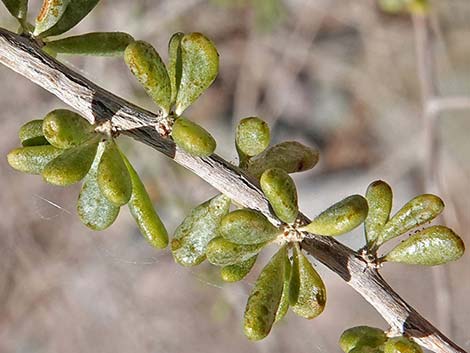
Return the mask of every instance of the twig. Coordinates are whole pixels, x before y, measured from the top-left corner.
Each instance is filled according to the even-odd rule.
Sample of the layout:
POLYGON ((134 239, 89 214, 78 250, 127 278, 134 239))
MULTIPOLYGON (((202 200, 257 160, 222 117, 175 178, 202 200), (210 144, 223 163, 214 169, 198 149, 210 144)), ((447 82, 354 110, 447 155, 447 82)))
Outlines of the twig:
MULTIPOLYGON (((35 42, 28 38, 22 37, 0 28, 0 62, 20 74, 52 93, 78 111, 92 123, 98 123, 110 120, 120 132, 154 148, 196 174, 240 205, 261 211, 274 225, 280 225, 279 220, 270 211, 268 202, 259 188, 258 184, 233 165, 216 155, 206 158, 200 158, 192 156, 179 149, 166 135, 164 121, 158 116, 140 108, 106 91, 42 52, 35 42)), ((423 346, 438 353, 465 353, 465 351, 441 333, 410 306, 389 286, 375 269, 370 268, 364 260, 353 251, 330 237, 322 237, 311 234, 302 244, 303 248, 344 280, 370 303, 389 324, 394 332, 402 332, 423 346)), ((301 214, 304 222, 308 222, 307 218, 301 214)))

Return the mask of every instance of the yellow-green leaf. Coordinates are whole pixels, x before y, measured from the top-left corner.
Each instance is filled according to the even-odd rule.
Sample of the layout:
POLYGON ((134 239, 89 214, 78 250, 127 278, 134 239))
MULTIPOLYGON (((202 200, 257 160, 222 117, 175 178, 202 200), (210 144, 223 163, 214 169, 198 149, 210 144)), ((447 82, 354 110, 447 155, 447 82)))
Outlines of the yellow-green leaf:
POLYGON ((442 226, 432 226, 412 235, 407 239, 399 244, 385 256, 385 260, 391 262, 397 262, 409 264, 432 266, 444 264, 459 259, 464 253, 465 247, 462 239, 449 228, 442 226))
POLYGON ((279 219, 286 223, 293 223, 297 217, 298 213, 298 200, 296 187, 293 180, 283 169, 277 168, 272 168, 265 171, 260 178, 260 184, 263 192, 279 219))
POLYGON ((229 241, 238 244, 256 244, 268 242, 274 240, 280 232, 277 228, 273 226, 263 214, 258 211, 249 209, 238 209, 228 214, 222 218, 218 230, 220 235, 229 241))
POLYGON ((288 173, 294 173, 308 170, 314 167, 318 161, 319 157, 318 151, 295 141, 286 141, 273 146, 265 150, 265 151, 248 162, 246 168, 249 174, 259 179, 264 171, 271 168, 280 168, 284 170, 288 173))
POLYGON ((366 197, 369 208, 368 214, 365 220, 365 231, 367 243, 371 246, 379 236, 384 226, 389 219, 392 206, 392 198, 393 196, 392 191, 389 185, 383 181, 379 180, 370 184, 366 192, 366 197))
POLYGON ((171 36, 168 46, 168 72, 171 84, 171 106, 175 105, 177 95, 179 88, 181 80, 182 72, 182 68, 181 41, 185 33, 177 32, 171 36))
POLYGON ((211 155, 214 151, 216 147, 216 142, 212 136, 204 128, 188 119, 181 117, 175 121, 172 130, 172 138, 176 144, 187 152, 193 155, 202 157, 211 155))
POLYGON ((171 243, 171 249, 176 262, 184 266, 194 266, 199 264, 205 259, 207 246, 210 240, 217 236, 217 228, 223 216, 227 214, 231 203, 229 198, 222 194, 220 194, 193 209, 190 213, 178 227, 175 232, 174 237, 171 243))
POLYGON ((41 174, 46 165, 65 151, 50 145, 41 145, 39 146, 31 146, 14 149, 7 156, 8 162, 12 168, 25 173, 34 174, 41 174))
POLYGON ((372 327, 364 326, 357 326, 344 331, 340 338, 339 343, 342 350, 346 353, 350 353, 354 349, 361 349, 366 347, 375 348, 383 345, 387 339, 387 337, 384 331, 380 329, 372 327))
POLYGON ((84 55, 105 56, 122 56, 127 46, 134 41, 133 37, 128 34, 120 32, 94 32, 65 38, 53 41, 48 41, 43 49, 49 52, 64 54, 84 55))
POLYGON ((49 143, 44 136, 42 130, 43 120, 33 120, 28 122, 21 126, 19 133, 19 138, 23 146, 36 146, 45 145, 49 144, 49 143))
POLYGON ((378 245, 382 244, 387 241, 407 232, 412 229, 430 221, 439 215, 444 210, 444 202, 438 197, 431 194, 424 194, 416 197, 403 206, 384 226, 377 241, 378 245))
POLYGON ((311 233, 326 236, 337 236, 349 232, 361 224, 367 216, 368 210, 368 205, 366 199, 359 195, 352 195, 340 201, 321 213, 310 224, 300 229, 311 233))
POLYGON ((387 340, 384 345, 384 353, 423 353, 422 348, 418 344, 403 336, 394 337, 387 340))
POLYGON ((180 41, 182 65, 181 72, 181 80, 176 98, 175 112, 178 116, 196 100, 212 83, 215 79, 218 73, 219 63, 219 55, 214 45, 210 40, 200 33, 191 33, 183 36, 180 41))
POLYGON ((42 173, 43 179, 49 183, 60 186, 67 186, 75 183, 83 179, 88 172, 93 162, 97 150, 98 142, 89 142, 66 150, 61 154, 46 165, 42 173))
POLYGON ((132 183, 130 175, 119 150, 114 140, 107 140, 105 144, 105 148, 98 167, 98 173, 97 178, 100 189, 104 196, 111 202, 117 206, 121 206, 129 202, 132 194, 132 183))
POLYGON ((236 147, 241 161, 245 160, 246 158, 255 156, 263 152, 268 146, 270 142, 270 131, 267 123, 257 117, 249 117, 241 120, 237 126, 236 137, 236 147))
POLYGON ((34 32, 34 36, 37 36, 46 31, 50 29, 58 23, 61 18, 64 14, 69 4, 74 1, 70 0, 43 0, 42 7, 39 14, 36 19, 36 23, 34 32))
POLYGON ((111 203, 102 193, 98 186, 97 175, 98 166, 105 146, 105 142, 101 142, 98 146, 97 152, 92 165, 87 175, 84 180, 81 191, 78 198, 77 207, 77 211, 81 221, 88 227, 94 230, 103 230, 109 227, 114 222, 118 215, 120 208, 111 203))
POLYGON ((259 340, 265 338, 269 333, 275 321, 282 295, 285 275, 285 259, 287 256, 287 251, 284 245, 272 258, 268 264, 263 269, 253 288, 246 305, 244 316, 244 334, 251 340, 259 340))
POLYGON ((280 303, 278 309, 276 313, 275 322, 280 321, 287 313, 288 309, 290 305, 289 301, 290 301, 289 297, 292 268, 291 262, 286 252, 285 263, 285 273, 284 278, 283 289, 280 303))
POLYGON ((220 236, 218 236, 210 241, 207 246, 206 257, 211 264, 219 266, 225 266, 237 264, 248 260, 258 254, 263 247, 267 245, 266 243, 247 245, 236 244, 229 241, 220 236))
POLYGON ((59 148, 66 149, 77 146, 94 136, 92 125, 80 115, 69 110, 63 109, 57 109, 47 114, 43 121, 42 128, 43 133, 48 142, 52 145, 59 148))
POLYGON ((255 256, 243 262, 231 265, 225 266, 221 268, 221 276, 224 281, 229 282, 236 282, 241 280, 246 277, 246 275, 250 272, 256 261, 257 257, 255 254, 255 256))
POLYGON ((168 115, 171 107, 171 85, 169 76, 166 67, 157 51, 149 43, 142 41, 135 41, 126 48, 124 55, 125 61, 132 73, 142 85, 148 94, 152 99, 162 110, 164 116, 168 115))
POLYGON ((166 229, 160 218, 154 208, 151 200, 142 182, 137 173, 128 160, 122 153, 121 156, 127 168, 132 184, 132 194, 128 203, 129 208, 133 217, 137 224, 141 233, 148 242, 154 247, 162 249, 168 245, 168 234, 166 229))
POLYGON ((322 280, 309 261, 302 252, 297 243, 294 249, 294 253, 290 286, 289 299, 292 310, 298 315, 311 320, 321 314, 324 309, 326 302, 326 289, 322 280))
POLYGON ((10 13, 15 17, 19 19, 25 19, 26 17, 28 4, 28 0, 2 0, 2 1, 10 13))

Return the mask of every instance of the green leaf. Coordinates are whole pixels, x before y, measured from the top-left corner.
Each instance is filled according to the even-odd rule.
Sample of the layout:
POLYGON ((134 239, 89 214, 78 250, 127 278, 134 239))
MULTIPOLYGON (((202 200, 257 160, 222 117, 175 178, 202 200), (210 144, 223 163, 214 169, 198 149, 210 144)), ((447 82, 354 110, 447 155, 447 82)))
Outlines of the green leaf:
POLYGON ((225 266, 237 264, 248 260, 258 254, 267 243, 248 245, 235 244, 227 240, 220 236, 218 236, 211 240, 207 245, 206 256, 209 262, 214 265, 221 266, 225 266))
POLYGON ((284 245, 272 258, 268 264, 263 269, 253 288, 246 305, 244 316, 244 334, 251 340, 259 340, 265 338, 269 333, 275 321, 282 295, 285 275, 285 259, 287 256, 287 249, 284 245))
POLYGON ((169 114, 171 106, 171 82, 166 67, 158 53, 151 44, 143 41, 135 41, 126 48, 124 55, 125 61, 132 73, 142 85, 148 94, 152 99, 162 110, 164 116, 169 114))
POLYGON ((257 257, 255 254, 255 256, 243 262, 231 265, 225 266, 221 268, 221 276, 224 281, 229 282, 236 282, 241 280, 246 277, 246 275, 250 272, 256 261, 257 257))
POLYGON ((240 160, 243 161, 250 157, 256 156, 264 151, 268 146, 270 142, 270 131, 267 123, 257 117, 249 117, 241 120, 237 126, 236 137, 236 145, 240 160))
POLYGON ((387 241, 407 232, 412 229, 430 221, 439 215, 444 210, 444 202, 438 197, 431 194, 424 194, 416 197, 403 206, 385 225, 377 241, 378 245, 382 244, 387 241))
POLYGON ((80 115, 69 110, 63 109, 59 109, 49 112, 44 119, 42 126, 42 132, 49 143, 54 146, 59 148, 66 149, 77 146, 88 140, 94 136, 94 131, 92 125, 80 115))
POLYGON ((319 215, 309 224, 301 228, 301 230, 320 235, 327 236, 337 236, 349 232, 361 224, 367 216, 368 210, 368 205, 366 199, 359 195, 352 195, 333 205, 319 215))
POLYGON ((372 327, 364 326, 357 326, 344 331, 340 338, 339 343, 342 350, 346 353, 350 353, 354 349, 361 349, 366 347, 375 348, 383 345, 387 339, 387 337, 384 331, 380 329, 372 327))
POLYGON ((22 125, 19 131, 19 138, 23 146, 33 146, 48 145, 49 143, 44 136, 42 130, 43 120, 32 120, 22 125))
POLYGON ((21 20, 26 18, 28 4, 28 0, 2 0, 2 1, 12 16, 16 17, 17 19, 21 19, 21 20))
POLYGON ((218 230, 220 235, 229 241, 238 244, 256 244, 268 242, 274 240, 280 232, 277 228, 273 226, 263 214, 257 211, 249 209, 238 209, 228 214, 222 218, 218 230))
POLYGON ((180 148, 193 155, 202 157, 211 155, 214 151, 216 147, 216 142, 212 136, 204 128, 188 119, 181 117, 175 121, 172 130, 172 137, 174 141, 180 148))
POLYGON ((100 189, 104 196, 111 202, 117 206, 121 206, 129 202, 132 194, 132 182, 127 168, 124 162, 118 147, 113 139, 105 141, 105 148, 98 167, 98 173, 97 178, 100 189))
MULTIPOLYGON (((46 26, 43 28, 36 27, 34 35, 42 38, 59 35, 69 30, 79 23, 97 4, 100 0, 44 0, 44 2, 53 3, 55 9, 55 5, 65 7, 66 2, 68 4, 65 9, 65 11, 53 12, 51 23, 57 18, 53 26, 46 26), (54 16, 61 12, 62 12, 62 16, 54 16), (44 28, 48 27, 48 29, 44 28)), ((41 18, 42 23, 43 13, 41 12, 37 19, 41 18)), ((47 5, 45 11, 47 11, 49 7, 47 5)))
POLYGON ((128 206, 134 219, 139 227, 141 233, 148 242, 153 246, 160 249, 165 248, 168 244, 168 234, 166 229, 160 218, 154 208, 151 200, 142 182, 137 173, 128 160, 122 153, 121 155, 128 171, 132 184, 132 194, 129 201, 128 206))
POLYGON ((219 55, 214 45, 210 40, 200 33, 191 33, 183 36, 180 43, 181 51, 182 68, 181 79, 176 99, 175 112, 179 117, 183 112, 188 107, 210 86, 217 76, 219 67, 219 55))
POLYGON ((321 314, 324 309, 326 302, 326 289, 322 280, 309 261, 302 252, 298 244, 294 248, 294 253, 292 271, 292 275, 290 285, 289 300, 293 311, 300 316, 311 320, 321 314))
POLYGON ((169 59, 168 66, 168 72, 171 84, 171 107, 175 104, 180 85, 182 73, 182 64, 181 43, 184 33, 179 32, 172 35, 169 42, 168 47, 168 55, 169 59))
POLYGON ((8 162, 12 168, 25 173, 34 174, 41 174, 46 165, 65 151, 50 145, 42 145, 40 146, 31 146, 14 149, 7 156, 8 162))
POLYGON ((43 50, 63 54, 85 55, 104 56, 122 56, 127 46, 134 41, 133 37, 128 34, 120 32, 94 32, 65 38, 53 41, 47 42, 43 50))
POLYGON ((292 270, 292 265, 287 253, 286 252, 285 263, 285 273, 284 278, 283 289, 280 303, 278 309, 276 313, 275 322, 280 321, 287 313, 288 309, 290 305, 289 300, 290 285, 292 270))
POLYGON ((389 185, 383 181, 378 180, 370 184, 366 192, 366 197, 369 208, 368 214, 365 220, 365 229, 366 239, 369 247, 377 240, 384 226, 389 219, 392 206, 392 200, 393 196, 392 191, 389 185))
POLYGON ((61 186, 67 186, 75 183, 83 179, 88 172, 93 162, 97 150, 98 142, 93 142, 95 141, 65 150, 64 152, 47 164, 42 172, 43 179, 50 184, 61 186))
POLYGON ((423 351, 418 344, 403 336, 391 338, 385 342, 384 347, 384 353, 423 353, 423 351))
POLYGON ((102 193, 98 185, 97 176, 98 166, 106 144, 102 141, 98 146, 96 155, 92 165, 85 179, 80 193, 78 198, 77 209, 78 214, 83 224, 92 229, 97 231, 106 229, 113 224, 119 213, 120 208, 111 203, 102 193))
POLYGON ((193 209, 190 213, 178 227, 175 232, 174 237, 171 243, 171 249, 176 262, 184 266, 194 266, 200 264, 205 258, 205 254, 208 242, 217 236, 217 228, 223 216, 228 213, 231 202, 229 198, 222 194, 220 194, 193 209))
POLYGON ((464 244, 461 238, 450 229, 443 226, 434 226, 425 229, 414 234, 391 250, 385 257, 385 261, 419 265, 433 266, 447 263, 458 259, 463 255, 465 248, 464 244))
POLYGON ((42 7, 39 14, 36 19, 36 24, 35 29, 33 35, 36 36, 52 28, 57 24, 64 14, 68 6, 73 0, 43 0, 42 7))
POLYGON ((298 200, 296 187, 293 180, 283 169, 277 168, 272 168, 265 171, 260 178, 260 184, 263 192, 279 219, 286 223, 293 223, 297 217, 298 213, 298 200))
POLYGON ((294 173, 308 170, 314 167, 318 161, 319 156, 318 151, 294 141, 286 141, 273 146, 267 149, 261 154, 250 160, 247 164, 246 169, 250 175, 258 179, 259 179, 264 171, 271 168, 280 168, 284 170, 288 173, 294 173))

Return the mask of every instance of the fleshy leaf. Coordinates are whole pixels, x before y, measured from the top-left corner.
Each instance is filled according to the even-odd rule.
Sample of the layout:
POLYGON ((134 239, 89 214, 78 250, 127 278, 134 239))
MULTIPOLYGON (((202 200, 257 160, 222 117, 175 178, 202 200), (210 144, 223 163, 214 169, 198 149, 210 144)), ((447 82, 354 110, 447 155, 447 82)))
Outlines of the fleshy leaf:
POLYGON ((387 339, 387 337, 384 331, 380 329, 372 327, 364 326, 357 326, 344 331, 340 338, 339 343, 341 348, 345 353, 349 353, 354 349, 360 349, 365 347, 376 348, 384 344, 387 339))
POLYGON ((284 277, 283 290, 280 303, 278 309, 276 313, 275 322, 280 321, 287 313, 288 309, 290 305, 289 300, 289 295, 290 284, 292 269, 292 265, 287 253, 286 252, 285 263, 285 273, 284 277))
POLYGON ((384 345, 384 353, 423 353, 422 348, 418 344, 403 336, 394 337, 387 340, 384 345))
POLYGON ((25 19, 26 17, 28 4, 28 0, 2 0, 2 1, 8 10, 11 14, 13 16, 19 19, 25 19))
MULTIPOLYGON (((40 28, 36 27, 34 34, 36 36, 38 35, 43 38, 45 37, 56 36, 66 32, 72 28, 76 25, 98 4, 99 0, 43 0, 46 2, 51 2, 57 4, 63 4, 68 3, 68 5, 63 13, 53 26, 48 29, 40 28)), ((38 17, 38 18, 42 17, 42 12, 38 17)))
POLYGON ((23 146, 36 146, 45 145, 49 144, 49 143, 44 136, 42 130, 43 120, 33 120, 28 122, 21 126, 19 133, 19 138, 23 146))
POLYGON ((111 202, 117 206, 121 206, 129 202, 132 194, 132 183, 130 175, 119 150, 114 140, 107 140, 105 143, 105 149, 102 155, 98 168, 98 173, 97 178, 100 189, 104 196, 111 202))
POLYGON ((134 41, 133 37, 128 34, 120 32, 93 32, 48 42, 43 49, 49 52, 64 54, 84 55, 105 56, 122 56, 127 46, 134 41))
POLYGON ((126 64, 130 69, 132 73, 142 85, 148 94, 152 99, 162 110, 164 116, 168 115, 171 107, 171 85, 169 76, 166 67, 157 51, 149 43, 142 41, 135 41, 126 48, 124 56, 126 64))
POLYGON ((370 184, 366 192, 366 197, 369 208, 368 214, 365 220, 365 231, 367 243, 371 246, 379 236, 384 226, 389 219, 392 206, 392 198, 393 196, 392 191, 389 185, 383 181, 378 180, 370 184))
POLYGON ((290 284, 289 300, 293 311, 300 316, 311 320, 321 314, 325 307, 326 301, 326 289, 322 280, 312 265, 302 252, 297 243, 294 248, 294 252, 291 281, 290 284))
POLYGON ((260 178, 260 184, 263 192, 279 219, 286 223, 293 223, 297 217, 298 213, 298 200, 296 187, 293 180, 283 169, 277 168, 272 168, 265 171, 260 178))
POLYGON ((241 161, 245 160, 249 157, 255 156, 263 152, 268 146, 270 142, 270 131, 267 123, 257 117, 249 117, 241 120, 237 126, 236 137, 236 145, 240 160, 241 161))
POLYGON ((184 266, 194 266, 200 264, 205 258, 207 246, 210 240, 217 236, 217 228, 223 216, 227 214, 231 203, 229 198, 222 194, 220 194, 193 209, 176 230, 171 244, 171 248, 175 261, 184 266))
POLYGON ((49 183, 60 186, 67 186, 75 183, 83 179, 88 172, 93 162, 97 150, 98 142, 90 142, 65 150, 64 152, 47 164, 42 172, 43 179, 49 183))
POLYGON ((172 138, 176 144, 187 152, 193 155, 202 157, 211 155, 214 151, 216 147, 216 142, 212 136, 204 128, 188 119, 182 117, 177 119, 173 126, 172 133, 172 138))
POLYGON ((70 0, 43 0, 42 7, 38 16, 36 19, 36 24, 34 32, 34 36, 37 36, 42 33, 50 29, 57 24, 64 14, 69 4, 74 1, 70 0))
POLYGON ((463 255, 465 248, 464 244, 461 238, 450 229, 443 226, 432 226, 412 235, 407 239, 399 244, 385 256, 385 260, 391 262, 397 262, 409 264, 433 266, 447 263, 458 259, 463 255))
POLYGON ((225 266, 237 264, 248 260, 258 254, 263 247, 267 245, 266 243, 247 245, 236 244, 229 241, 220 236, 218 236, 210 241, 207 246, 206 257, 211 264, 219 266, 225 266))
POLYGON ((326 236, 337 236, 349 232, 361 224, 367 216, 368 210, 368 205, 366 199, 359 195, 352 195, 333 205, 319 215, 309 224, 300 229, 311 233, 326 236))
POLYGON ((133 217, 137 224, 141 233, 148 242, 153 246, 160 249, 165 248, 168 244, 168 234, 166 229, 160 218, 154 208, 151 200, 142 182, 137 173, 128 160, 122 153, 121 155, 128 171, 132 184, 132 194, 128 203, 129 208, 133 217))
POLYGON ((247 260, 240 263, 235 264, 222 267, 220 273, 221 271, 221 276, 224 281, 229 282, 236 282, 241 280, 246 277, 246 275, 250 272, 256 261, 257 257, 255 254, 255 256, 247 260))
POLYGON ((262 153, 249 161, 246 167, 249 174, 258 179, 259 179, 264 171, 271 168, 280 168, 284 170, 288 173, 294 173, 308 170, 314 167, 318 161, 319 157, 318 151, 295 141, 286 141, 273 146, 267 149, 262 153))
POLYGON ((168 65, 168 72, 171 84, 171 106, 175 105, 177 95, 179 88, 181 80, 182 72, 182 68, 181 41, 185 33, 177 32, 171 36, 168 46, 168 58, 169 56, 168 65))
POLYGON ((84 181, 78 200, 77 207, 77 211, 81 221, 88 227, 94 230, 103 230, 109 227, 114 222, 118 215, 120 208, 111 203, 102 193, 98 186, 97 175, 98 166, 106 144, 102 141, 98 146, 96 155, 92 165, 84 181))
POLYGON ((257 211, 249 209, 238 209, 228 214, 222 218, 218 230, 220 235, 229 241, 238 244, 256 244, 268 242, 274 240, 280 232, 277 228, 273 226, 263 214, 257 211))
POLYGON ((48 142, 52 145, 59 148, 66 149, 77 146, 89 139, 94 135, 92 125, 80 115, 69 110, 63 109, 57 109, 47 114, 43 121, 42 128, 43 133, 48 142))
POLYGON ((444 202, 438 197, 431 194, 424 194, 416 197, 403 206, 385 225, 377 241, 378 245, 385 243, 387 241, 405 233, 414 228, 424 224, 430 221, 439 215, 444 210, 444 202))
POLYGON ((39 146, 31 146, 14 149, 7 156, 8 162, 12 168, 25 173, 34 174, 41 174, 46 165, 65 151, 50 145, 41 145, 39 146))
POLYGON ((257 280, 248 299, 244 315, 244 323, 243 323, 245 335, 251 340, 259 340, 265 338, 269 333, 275 321, 282 295, 285 275, 285 259, 287 256, 286 246, 283 246, 272 258, 268 264, 264 267, 257 280))
POLYGON ((200 33, 191 33, 183 36, 180 43, 181 51, 182 70, 181 75, 181 80, 176 98, 175 112, 178 116, 196 100, 212 83, 215 79, 218 73, 219 63, 219 55, 214 45, 210 40, 200 33))

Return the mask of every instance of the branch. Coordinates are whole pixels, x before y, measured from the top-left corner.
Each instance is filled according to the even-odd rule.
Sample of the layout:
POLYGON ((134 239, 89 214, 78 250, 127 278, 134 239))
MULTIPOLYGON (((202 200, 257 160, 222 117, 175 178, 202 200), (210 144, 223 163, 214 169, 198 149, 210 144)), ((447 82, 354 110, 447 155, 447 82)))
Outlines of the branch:
MULTIPOLYGON (((270 210, 268 202, 261 191, 257 182, 249 178, 238 168, 216 155, 205 158, 194 157, 180 149, 167 136, 165 122, 161 117, 138 107, 104 90, 41 51, 36 42, 28 38, 22 37, 0 28, 0 63, 8 67, 52 93, 86 117, 89 122, 99 124, 109 120, 118 131, 152 147, 199 176, 240 205, 260 211, 275 225, 279 225, 280 221, 270 210)), ((404 301, 384 280, 376 270, 372 268, 355 252, 332 238, 310 234, 302 243, 303 248, 344 280, 370 303, 390 325, 393 332, 403 333, 413 339, 422 346, 439 353, 465 353, 465 351, 445 336, 404 301)), ((305 223, 309 221, 305 216, 301 215, 305 223)))

